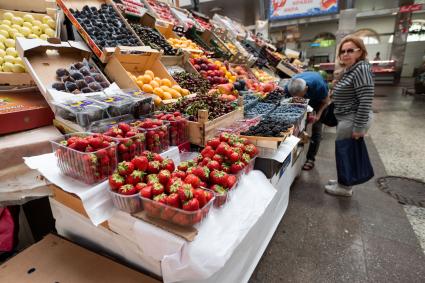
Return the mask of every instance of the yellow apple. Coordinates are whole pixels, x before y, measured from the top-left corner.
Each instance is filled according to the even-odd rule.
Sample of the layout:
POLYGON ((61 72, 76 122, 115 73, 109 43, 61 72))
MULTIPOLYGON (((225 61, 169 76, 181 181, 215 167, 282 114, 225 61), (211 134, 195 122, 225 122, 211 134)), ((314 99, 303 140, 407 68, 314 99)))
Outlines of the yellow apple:
POLYGON ((14 14, 10 12, 7 12, 3 14, 3 18, 7 20, 12 20, 12 19, 14 16, 14 14))
POLYGON ((6 54, 9 55, 16 57, 18 56, 18 54, 15 48, 14 47, 10 47, 6 49, 6 54))
POLYGON ((15 58, 14 56, 9 55, 5 55, 3 58, 5 62, 13 63, 15 58))
POLYGON ((17 73, 21 73, 25 72, 25 70, 24 66, 23 66, 19 64, 13 64, 12 68, 12 72, 17 73))
POLYGON ((0 67, 4 62, 4 61, 3 57, 0 57, 0 67))
POLYGON ((52 29, 56 29, 56 22, 52 19, 51 19, 47 21, 47 23, 52 29))
POLYGON ((23 20, 26 22, 30 22, 31 23, 34 19, 34 17, 30 14, 26 14, 23 16, 23 20))
POLYGON ((32 33, 37 35, 38 36, 42 34, 42 31, 40 26, 33 26, 32 29, 32 33))
POLYGON ((38 35, 34 34, 29 34, 27 37, 27 38, 32 39, 38 38, 38 35))
POLYGON ((8 32, 10 32, 8 31, 12 28, 9 26, 4 24, 0 24, 0 30, 4 30, 8 32))
POLYGON ((23 66, 24 66, 23 60, 19 57, 16 57, 14 60, 14 64, 19 64, 23 66))
POLYGON ((12 24, 12 22, 8 20, 4 20, 3 19, 2 24, 9 26, 13 25, 12 24))
POLYGON ((18 32, 14 34, 14 39, 18 38, 19 37, 26 37, 24 35, 18 32))
POLYGON ((35 20, 32 22, 33 26, 37 26, 41 27, 43 23, 42 22, 38 20, 35 20))
POLYGON ((18 25, 22 25, 24 21, 21 17, 13 17, 11 21, 13 21, 11 22, 18 25))
POLYGON ((47 29, 47 28, 51 28, 46 24, 42 24, 41 28, 43 31, 47 29))
POLYGON ((19 31, 21 31, 19 32, 25 36, 28 36, 32 31, 33 30, 27 27, 23 26, 24 27, 21 27, 19 31))
POLYGON ((14 29, 15 29, 19 31, 21 27, 21 25, 14 24, 10 27, 14 29))
POLYGON ((45 34, 41 34, 40 37, 40 39, 45 40, 46 40, 50 37, 49 36, 45 34))
POLYGON ((10 62, 6 62, 1 66, 3 67, 3 71, 6 72, 12 72, 12 69, 14 64, 10 62))
POLYGON ((8 31, 4 30, 0 30, 0 35, 1 35, 5 38, 9 38, 9 34, 8 31))
POLYGON ((3 57, 7 55, 5 50, 1 49, 0 50, 0 56, 2 59, 3 61, 3 57))
POLYGON ((49 20, 53 20, 52 19, 50 16, 46 15, 47 16, 44 16, 42 20, 44 24, 45 22, 47 24, 49 20))
POLYGON ((15 40, 13 39, 8 38, 7 40, 6 38, 5 45, 8 47, 15 47, 15 40))
POLYGON ((32 26, 32 22, 24 22, 22 26, 24 27, 28 27, 26 28, 32 29, 33 25, 32 26))
POLYGON ((6 48, 4 43, 2 42, 0 42, 0 50, 4 51, 6 48))
POLYGON ((6 38, 4 35, 0 34, 0 42, 3 43, 5 43, 3 42, 7 39, 6 38))
POLYGON ((54 37, 55 35, 55 31, 53 29, 49 28, 44 31, 44 33, 50 37, 54 37))

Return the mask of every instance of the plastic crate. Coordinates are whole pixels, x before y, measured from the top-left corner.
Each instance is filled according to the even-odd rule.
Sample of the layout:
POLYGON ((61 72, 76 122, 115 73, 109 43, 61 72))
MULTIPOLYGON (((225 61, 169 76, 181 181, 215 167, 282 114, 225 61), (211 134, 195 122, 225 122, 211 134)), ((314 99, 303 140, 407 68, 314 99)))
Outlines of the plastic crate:
POLYGON ((113 142, 109 147, 92 152, 83 152, 75 150, 64 145, 62 142, 67 140, 72 136, 76 136, 85 137, 91 135, 91 133, 74 133, 65 135, 55 140, 51 141, 52 148, 57 160, 57 164, 62 174, 66 175, 88 184, 93 184, 101 182, 107 179, 109 175, 111 175, 116 168, 117 164, 117 153, 116 155, 117 145, 113 142))
POLYGON ((128 213, 135 213, 142 210, 142 206, 140 198, 138 194, 139 193, 137 193, 133 195, 123 195, 115 192, 109 189, 109 192, 113 203, 116 208, 120 210, 124 211, 128 213))
MULTIPOLYGON (((138 128, 146 133, 146 150, 157 153, 161 153, 169 149, 170 144, 169 139, 169 130, 170 124, 168 121, 164 121, 160 120, 163 124, 163 125, 150 128, 144 128, 139 124, 147 119, 143 119, 142 121, 137 121, 134 125, 138 127, 138 128)), ((151 119, 154 120, 156 119, 151 119)))

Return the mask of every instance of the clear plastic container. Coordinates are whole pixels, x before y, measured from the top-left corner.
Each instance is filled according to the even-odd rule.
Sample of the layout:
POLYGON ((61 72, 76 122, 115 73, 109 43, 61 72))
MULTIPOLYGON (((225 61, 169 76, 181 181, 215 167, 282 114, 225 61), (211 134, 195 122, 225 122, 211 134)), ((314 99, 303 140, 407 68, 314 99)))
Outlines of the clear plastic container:
POLYGON ((51 141, 53 151, 57 159, 57 165, 63 174, 71 177, 88 184, 93 184, 101 182, 108 178, 117 167, 117 157, 116 153, 117 147, 116 143, 112 143, 109 147, 92 152, 83 152, 72 149, 61 143, 68 140, 72 136, 76 136, 85 137, 91 135, 90 133, 74 133, 65 135, 55 140, 51 141))
MULTIPOLYGON (((161 153, 168 150, 170 144, 169 141, 169 127, 170 125, 168 121, 164 121, 160 120, 163 124, 160 126, 155 126, 150 128, 146 128, 139 126, 140 130, 145 132, 146 136, 146 149, 152 152, 161 153)), ((157 119, 150 119, 153 121, 157 121, 157 119)), ((142 122, 147 119, 140 121, 142 122)), ((139 123, 141 122, 136 122, 139 123)))
POLYGON ((179 145, 189 141, 188 130, 188 116, 181 114, 178 119, 173 113, 167 112, 162 112, 158 111, 160 112, 155 112, 148 116, 161 120, 168 121, 170 125, 169 131, 170 139, 170 145, 173 146, 179 146, 179 145), (175 120, 173 121, 173 116, 175 120))
POLYGON ((187 211, 154 201, 148 198, 144 198, 139 195, 143 208, 148 216, 161 219, 181 226, 190 227, 201 222, 208 214, 212 206, 215 201, 215 196, 206 204, 201 208, 195 211, 187 211))
POLYGON ((154 108, 153 98, 154 98, 152 94, 148 94, 141 91, 137 89, 124 89, 126 90, 122 90, 122 93, 132 98, 135 102, 133 106, 131 114, 136 118, 138 118, 153 112, 154 108))
POLYGON ((97 101, 92 99, 84 98, 86 99, 76 98, 70 98, 62 102, 54 103, 55 107, 55 115, 67 120, 71 121, 76 123, 85 129, 87 129, 92 122, 100 120, 108 117, 108 105, 97 101))
POLYGON ((245 167, 243 171, 245 173, 243 174, 248 174, 254 169, 255 165, 255 161, 257 157, 258 156, 254 156, 250 161, 246 167, 245 167))
POLYGON ((113 191, 109 188, 109 192, 113 202, 114 206, 120 210, 124 211, 128 213, 135 213, 142 210, 142 205, 141 200, 138 194, 139 193, 137 193, 133 195, 123 195, 113 191))
MULTIPOLYGON (((111 138, 118 144, 117 149, 118 162, 125 161, 129 161, 136 156, 141 154, 146 148, 146 136, 145 131, 139 128, 135 128, 137 129, 135 136, 129 137, 119 138, 111 136, 111 138), (122 143, 125 146, 121 146, 122 143)), ((107 131, 112 128, 117 126, 117 124, 123 122, 129 124, 135 122, 135 119, 130 115, 121 116, 107 119, 93 123, 90 127, 90 132, 101 133, 107 135, 107 131)))
POLYGON ((127 114, 131 114, 133 106, 135 103, 134 99, 126 95, 116 94, 100 94, 98 95, 90 96, 90 98, 100 102, 108 105, 108 112, 111 117, 121 116, 127 114))
POLYGON ((227 190, 226 190, 224 194, 219 194, 215 192, 213 192, 215 196, 214 205, 215 208, 218 208, 222 206, 229 201, 230 201, 233 191, 237 188, 241 174, 237 174, 237 181, 234 185, 234 186, 227 190))

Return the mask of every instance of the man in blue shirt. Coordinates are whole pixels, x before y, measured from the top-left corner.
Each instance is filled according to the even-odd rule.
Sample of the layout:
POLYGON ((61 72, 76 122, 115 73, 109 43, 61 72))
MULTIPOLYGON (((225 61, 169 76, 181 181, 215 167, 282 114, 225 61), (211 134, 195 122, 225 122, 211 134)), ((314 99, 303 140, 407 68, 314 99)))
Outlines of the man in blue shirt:
POLYGON ((302 97, 308 99, 309 99, 309 105, 313 108, 316 113, 312 127, 312 133, 309 148, 307 154, 307 160, 303 167, 303 170, 310 170, 314 168, 315 157, 319 149, 322 133, 323 124, 319 121, 323 111, 329 103, 330 101, 328 94, 328 87, 326 82, 320 74, 316 72, 304 72, 294 76, 289 82, 286 87, 286 91, 292 96, 302 97))

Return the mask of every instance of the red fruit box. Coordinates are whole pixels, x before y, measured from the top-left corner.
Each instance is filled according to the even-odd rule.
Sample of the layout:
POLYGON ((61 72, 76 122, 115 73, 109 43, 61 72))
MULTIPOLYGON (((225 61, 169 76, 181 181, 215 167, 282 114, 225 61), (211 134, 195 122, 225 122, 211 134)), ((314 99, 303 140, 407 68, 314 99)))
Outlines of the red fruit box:
POLYGON ((143 208, 148 216, 165 220, 165 221, 176 224, 181 226, 190 227, 201 222, 208 214, 215 200, 214 196, 210 201, 201 208, 195 211, 188 211, 177 208, 157 202, 147 198, 144 198, 139 195, 143 208))
POLYGON ((215 192, 213 192, 215 196, 214 205, 215 208, 218 208, 222 206, 231 199, 231 195, 236 189, 238 185, 241 175, 239 174, 235 175, 237 176, 238 181, 234 184, 232 188, 228 189, 224 194, 219 194, 215 192))
POLYGON ((65 135, 55 140, 51 141, 52 147, 56 157, 57 157, 57 165, 63 174, 71 177, 88 184, 93 184, 101 182, 107 179, 110 174, 116 169, 117 161, 116 151, 117 147, 115 143, 113 143, 108 147, 92 152, 82 152, 67 147, 62 143, 72 136, 76 136, 85 137, 91 135, 91 133, 74 133, 65 135))
MULTIPOLYGON (((140 130, 145 132, 146 134, 146 149, 152 152, 157 153, 161 153, 169 149, 169 127, 170 125, 168 121, 162 121, 164 125, 149 128, 139 127, 140 130)), ((144 121, 143 120, 141 121, 137 121, 135 125, 139 124, 144 121)))
POLYGON ((110 189, 109 188, 109 192, 112 199, 112 201, 115 207, 120 210, 124 211, 128 213, 134 213, 138 212, 142 210, 142 204, 140 198, 138 194, 130 195, 123 195, 115 192, 110 189))
MULTIPOLYGON (((173 146, 178 146, 189 141, 188 130, 188 116, 180 114, 179 119, 180 120, 174 120, 166 119, 163 121, 168 121, 170 124, 169 133, 170 131, 169 137, 170 135, 170 145, 173 146)), ((162 117, 166 118, 168 114, 172 116, 170 117, 174 117, 176 116, 172 113, 168 112, 162 112, 158 111, 160 112, 155 112, 151 115, 150 116, 157 119, 163 120, 162 117), (165 117, 163 116, 166 115, 165 117)))

